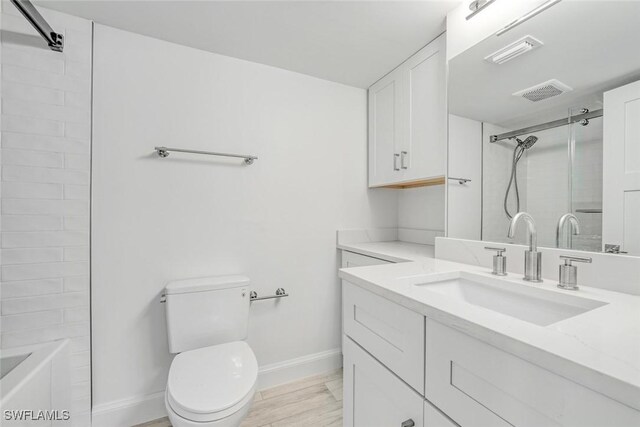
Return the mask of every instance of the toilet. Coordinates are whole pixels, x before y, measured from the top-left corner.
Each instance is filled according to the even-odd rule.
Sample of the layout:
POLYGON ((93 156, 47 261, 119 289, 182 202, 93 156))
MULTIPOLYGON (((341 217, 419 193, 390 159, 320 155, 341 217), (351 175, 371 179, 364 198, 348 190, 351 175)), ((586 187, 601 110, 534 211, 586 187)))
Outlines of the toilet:
POLYGON ((248 413, 255 393, 258 367, 254 353, 246 342, 250 302, 248 286, 249 278, 242 276, 219 276, 170 282, 165 288, 167 325, 169 349, 171 353, 177 353, 170 367, 165 396, 165 403, 169 418, 174 427, 237 427, 248 413))

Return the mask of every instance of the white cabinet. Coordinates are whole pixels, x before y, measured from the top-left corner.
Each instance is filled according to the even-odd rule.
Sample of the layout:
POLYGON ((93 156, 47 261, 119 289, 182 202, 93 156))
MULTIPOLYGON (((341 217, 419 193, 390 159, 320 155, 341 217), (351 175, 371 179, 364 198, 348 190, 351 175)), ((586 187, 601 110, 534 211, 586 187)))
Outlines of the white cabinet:
POLYGON ((640 226, 638 222, 640 215, 640 81, 635 82, 604 93, 604 108, 606 112, 604 119, 603 170, 603 225, 602 238, 603 244, 616 244, 631 255, 640 255, 640 226))
POLYGON ((423 398, 349 338, 345 338, 343 347, 344 363, 344 411, 343 426, 348 427, 423 427, 423 398))
POLYGON ((355 253, 343 250, 341 255, 342 259, 342 268, 346 268, 362 266, 368 266, 375 265, 388 264, 392 262, 380 259, 355 253))
POLYGON ((345 321, 343 340, 344 370, 344 426, 381 427, 411 425, 415 427, 455 427, 459 426, 508 427, 562 427, 640 426, 640 412, 606 396, 463 333, 425 317, 375 294, 344 281, 343 310, 345 321), (417 380, 416 374, 424 376, 417 380))
POLYGON ((408 130, 403 142, 403 147, 400 151, 401 156, 400 163, 404 172, 402 181, 415 181, 427 178, 432 178, 445 175, 446 170, 447 124, 446 116, 445 37, 442 35, 405 62, 402 66, 405 87, 403 93, 408 98, 402 101, 407 109, 404 114, 406 122, 403 126, 408 130))
POLYGON ((401 180, 400 155, 402 148, 401 125, 402 117, 401 113, 402 103, 401 97, 402 93, 402 80, 400 70, 395 70, 369 88, 369 110, 368 115, 369 137, 369 186, 379 186, 401 180))
POLYGON ((343 281, 343 317, 344 333, 354 340, 408 384, 420 393, 424 393, 424 316, 419 314, 348 282, 343 281))
POLYGON ((598 393, 462 333, 427 319, 426 326, 426 342, 425 397, 461 426, 481 425, 486 427, 497 426, 539 427, 568 426, 640 426, 640 412, 598 393))
POLYGON ((376 187, 415 183, 421 181, 440 179, 444 176, 446 167, 446 141, 447 137, 446 116, 446 94, 445 37, 442 35, 369 88, 369 187, 376 187))
POLYGON ((424 405, 424 426, 427 427, 459 427, 459 426, 434 406, 430 402, 425 400, 424 405))

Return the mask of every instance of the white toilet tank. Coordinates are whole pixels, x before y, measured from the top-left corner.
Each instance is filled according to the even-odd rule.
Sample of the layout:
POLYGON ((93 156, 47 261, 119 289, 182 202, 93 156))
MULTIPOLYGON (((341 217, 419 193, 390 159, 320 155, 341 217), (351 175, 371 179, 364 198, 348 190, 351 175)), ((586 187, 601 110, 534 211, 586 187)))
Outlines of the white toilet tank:
POLYGON ((166 302, 166 312, 169 348, 171 353, 178 353, 199 348, 235 341, 244 340, 247 336, 250 301, 248 288, 249 280, 246 276, 235 275, 200 278, 169 282, 165 288, 166 302))

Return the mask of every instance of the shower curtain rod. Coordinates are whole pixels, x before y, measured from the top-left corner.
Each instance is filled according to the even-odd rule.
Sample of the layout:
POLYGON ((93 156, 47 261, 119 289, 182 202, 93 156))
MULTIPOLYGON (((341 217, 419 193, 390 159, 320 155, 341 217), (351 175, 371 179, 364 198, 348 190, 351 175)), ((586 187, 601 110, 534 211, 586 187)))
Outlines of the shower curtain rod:
POLYGON ((602 117, 604 114, 603 109, 598 109, 600 110, 588 111, 577 115, 569 116, 569 117, 532 126, 496 135, 490 135, 490 142, 492 143, 507 139, 511 139, 521 135, 527 134, 540 131, 567 125, 593 118, 602 117))
POLYGON ((63 52, 64 40, 63 35, 54 31, 48 23, 37 10, 33 4, 28 0, 10 0, 14 5, 46 41, 51 50, 58 52, 63 52))

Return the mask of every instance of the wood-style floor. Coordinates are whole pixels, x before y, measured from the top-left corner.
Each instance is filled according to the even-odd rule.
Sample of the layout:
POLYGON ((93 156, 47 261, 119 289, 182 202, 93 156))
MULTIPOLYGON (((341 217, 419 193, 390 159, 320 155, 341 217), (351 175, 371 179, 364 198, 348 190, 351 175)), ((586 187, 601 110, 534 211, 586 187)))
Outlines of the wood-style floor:
MULTIPOLYGON (((317 427, 342 426, 342 369, 325 375, 319 375, 257 392, 248 416, 242 423, 240 427, 270 427, 293 426, 317 427)), ((136 427, 171 427, 170 421, 166 418, 142 424, 136 427)))

